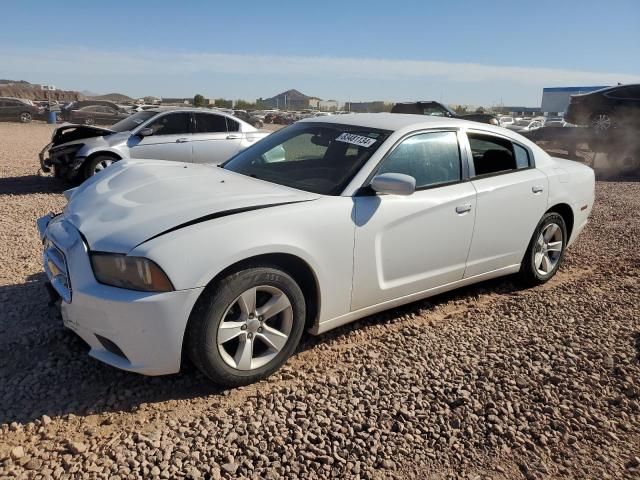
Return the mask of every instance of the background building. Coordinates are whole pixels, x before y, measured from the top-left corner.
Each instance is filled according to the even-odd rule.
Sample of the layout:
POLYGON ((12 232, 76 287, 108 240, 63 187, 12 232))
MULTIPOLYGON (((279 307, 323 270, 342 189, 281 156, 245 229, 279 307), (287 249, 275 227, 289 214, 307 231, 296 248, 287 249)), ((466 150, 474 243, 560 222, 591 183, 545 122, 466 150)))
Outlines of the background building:
POLYGON ((309 97, 294 89, 291 89, 269 98, 261 100, 262 104, 264 108, 274 108, 285 110, 300 110, 310 108, 310 97, 309 97))
POLYGON ((318 108, 323 111, 335 111, 339 109, 341 105, 339 101, 333 100, 321 100, 320 102, 319 100, 318 108))
POLYGON ((543 93, 541 107, 542 112, 553 114, 560 114, 565 113, 570 102, 570 96, 583 93, 587 93, 607 87, 603 86, 584 86, 582 87, 562 87, 544 88, 543 93))

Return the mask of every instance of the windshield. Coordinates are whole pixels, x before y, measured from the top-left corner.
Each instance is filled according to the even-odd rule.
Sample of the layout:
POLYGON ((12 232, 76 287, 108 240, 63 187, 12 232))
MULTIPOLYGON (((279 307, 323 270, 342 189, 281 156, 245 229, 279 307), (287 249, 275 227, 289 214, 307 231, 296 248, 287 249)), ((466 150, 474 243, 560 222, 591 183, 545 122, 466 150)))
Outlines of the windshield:
POLYGON ((390 136, 390 131, 348 125, 314 122, 304 122, 296 124, 272 134, 229 160, 222 167, 228 170, 256 178, 310 192, 326 195, 339 195, 354 176, 386 139, 390 136))
POLYGON ((110 127, 110 129, 117 132, 121 132, 130 131, 134 129, 157 114, 157 112, 149 111, 140 111, 116 123, 110 127))

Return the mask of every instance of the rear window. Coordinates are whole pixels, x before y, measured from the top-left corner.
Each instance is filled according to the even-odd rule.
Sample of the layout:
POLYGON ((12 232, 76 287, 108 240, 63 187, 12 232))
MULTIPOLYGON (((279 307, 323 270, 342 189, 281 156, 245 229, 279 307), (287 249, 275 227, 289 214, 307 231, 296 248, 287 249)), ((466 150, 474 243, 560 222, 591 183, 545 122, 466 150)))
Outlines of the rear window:
POLYGON ((486 134, 479 134, 469 132, 468 137, 473 157, 473 162, 476 176, 487 175, 491 175, 499 173, 506 173, 526 168, 530 166, 530 159, 528 151, 524 148, 502 137, 496 137, 486 134))

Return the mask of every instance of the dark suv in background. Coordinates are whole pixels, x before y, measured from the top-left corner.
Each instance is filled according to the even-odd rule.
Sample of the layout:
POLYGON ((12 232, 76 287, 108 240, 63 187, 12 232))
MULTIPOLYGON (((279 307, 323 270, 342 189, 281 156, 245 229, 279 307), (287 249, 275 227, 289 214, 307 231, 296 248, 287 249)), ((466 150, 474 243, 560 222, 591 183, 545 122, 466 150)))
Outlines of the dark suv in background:
POLYGON ((0 97, 0 120, 19 121, 23 123, 30 123, 35 118, 40 118, 45 110, 35 106, 29 101, 22 99, 10 97, 0 97))
POLYGON ((495 125, 499 125, 497 117, 491 114, 481 113, 458 114, 441 103, 434 101, 418 101, 416 102, 408 102, 396 103, 392 108, 391 113, 400 113, 424 115, 445 117, 462 119, 495 125))
POLYGON ((583 126, 589 126, 597 133, 602 133, 613 129, 627 127, 635 128, 640 127, 640 83, 610 87, 584 94, 573 95, 564 117, 567 122, 583 126))

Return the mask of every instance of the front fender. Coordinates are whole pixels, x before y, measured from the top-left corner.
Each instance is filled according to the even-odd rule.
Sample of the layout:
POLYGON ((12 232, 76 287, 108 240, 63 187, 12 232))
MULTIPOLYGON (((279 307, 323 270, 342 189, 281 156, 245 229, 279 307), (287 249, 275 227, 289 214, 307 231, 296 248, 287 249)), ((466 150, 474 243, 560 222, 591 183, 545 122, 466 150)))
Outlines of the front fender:
POLYGON ((318 319, 332 318, 349 312, 352 282, 353 250, 355 226, 352 220, 353 201, 348 197, 324 197, 317 201, 284 205, 266 209, 241 213, 193 225, 159 236, 134 248, 129 254, 147 257, 161 266, 177 289, 199 288, 205 286, 221 272, 239 262, 259 255, 280 253, 294 255, 308 264, 313 271, 318 282, 322 308, 318 319))

